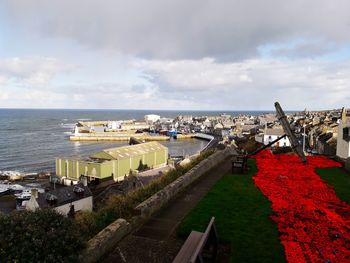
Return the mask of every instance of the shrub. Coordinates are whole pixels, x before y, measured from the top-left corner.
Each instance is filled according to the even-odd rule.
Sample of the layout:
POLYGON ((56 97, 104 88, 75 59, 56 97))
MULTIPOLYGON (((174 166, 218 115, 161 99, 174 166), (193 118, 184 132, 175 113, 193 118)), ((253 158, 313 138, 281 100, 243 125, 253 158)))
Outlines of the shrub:
POLYGON ((77 251, 83 248, 84 244, 77 224, 71 219, 65 217, 54 210, 48 209, 34 211, 15 212, 5 215, 0 213, 0 262, 78 262, 78 255, 77 251))

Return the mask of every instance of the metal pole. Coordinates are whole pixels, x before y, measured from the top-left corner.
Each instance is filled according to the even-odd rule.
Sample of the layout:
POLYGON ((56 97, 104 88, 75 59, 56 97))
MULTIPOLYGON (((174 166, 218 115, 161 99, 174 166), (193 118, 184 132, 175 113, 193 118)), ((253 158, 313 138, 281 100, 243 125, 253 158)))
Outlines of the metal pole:
POLYGON ((305 155, 305 141, 306 137, 305 139, 306 135, 305 130, 306 126, 304 123, 303 128, 304 126, 303 139, 303 151, 305 155))

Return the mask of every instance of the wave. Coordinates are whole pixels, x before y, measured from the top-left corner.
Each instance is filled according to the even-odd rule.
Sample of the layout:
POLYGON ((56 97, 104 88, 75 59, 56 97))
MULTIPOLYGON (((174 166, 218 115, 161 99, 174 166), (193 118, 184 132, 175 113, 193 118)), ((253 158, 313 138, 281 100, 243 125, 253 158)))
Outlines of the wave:
POLYGON ((59 125, 63 128, 67 128, 72 129, 75 127, 76 123, 62 123, 59 125))
POLYGON ((23 175, 23 173, 17 170, 3 170, 5 171, 0 171, 0 176, 16 176, 23 175))

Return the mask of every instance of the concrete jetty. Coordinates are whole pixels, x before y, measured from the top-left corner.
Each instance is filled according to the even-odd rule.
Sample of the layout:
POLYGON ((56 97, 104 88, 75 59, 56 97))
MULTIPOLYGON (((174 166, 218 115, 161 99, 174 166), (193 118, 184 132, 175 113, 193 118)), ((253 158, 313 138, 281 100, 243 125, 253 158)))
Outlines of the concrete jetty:
MULTIPOLYGON (((80 134, 70 136, 70 140, 73 141, 129 141, 131 137, 134 137, 142 141, 164 141, 171 140, 169 136, 162 135, 156 136, 151 135, 148 133, 142 133, 128 132, 124 133, 118 132, 95 132, 93 133, 78 133, 80 134)), ((195 134, 178 134, 176 139, 191 139, 195 137, 195 134)))
POLYGON ((73 141, 129 141, 131 137, 135 137, 140 140, 143 141, 165 141, 170 139, 170 137, 166 136, 152 136, 148 134, 136 134, 132 133, 124 134, 94 133, 90 133, 92 134, 82 134, 78 135, 70 136, 70 140, 73 141))

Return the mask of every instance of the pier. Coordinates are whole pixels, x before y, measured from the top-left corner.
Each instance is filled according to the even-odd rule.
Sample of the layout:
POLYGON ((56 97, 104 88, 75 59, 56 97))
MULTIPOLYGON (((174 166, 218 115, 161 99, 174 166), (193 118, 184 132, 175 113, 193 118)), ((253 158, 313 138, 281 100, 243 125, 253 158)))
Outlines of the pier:
POLYGON ((207 140, 210 142, 200 151, 202 152, 209 149, 213 148, 217 146, 220 139, 213 135, 209 134, 199 133, 197 133, 192 137, 205 140, 207 140))
MULTIPOLYGON (((142 141, 165 141, 170 140, 170 136, 160 135, 153 136, 148 133, 141 133, 129 132, 125 133, 117 132, 96 132, 92 133, 78 133, 80 134, 70 136, 70 140, 73 141, 129 141, 131 137, 134 137, 142 141)), ((178 134, 176 139, 189 139, 196 138, 195 135, 197 134, 178 134)), ((202 138, 200 139, 204 139, 206 138, 202 138)))
POLYGON ((74 135, 70 136, 70 140, 73 141, 129 141, 131 137, 134 137, 140 140, 145 141, 166 141, 170 139, 170 137, 166 136, 152 136, 146 133, 139 134, 131 133, 120 134, 102 133, 90 133, 88 134, 84 134, 74 135))

